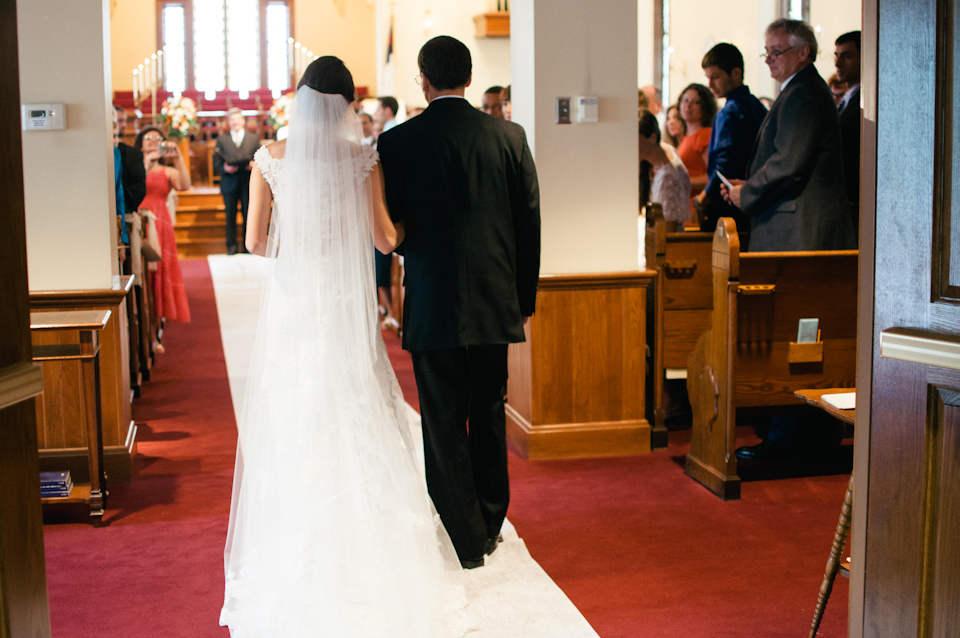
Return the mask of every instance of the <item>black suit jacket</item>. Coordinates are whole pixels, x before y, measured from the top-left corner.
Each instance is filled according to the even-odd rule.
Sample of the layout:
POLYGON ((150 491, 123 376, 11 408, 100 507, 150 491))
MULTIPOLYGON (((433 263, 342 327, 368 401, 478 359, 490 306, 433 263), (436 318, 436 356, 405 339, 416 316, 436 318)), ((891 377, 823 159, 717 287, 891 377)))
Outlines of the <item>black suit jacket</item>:
POLYGON ((124 192, 125 212, 129 213, 137 211, 139 206, 146 194, 146 175, 143 155, 141 151, 122 142, 117 145, 120 152, 123 175, 122 179, 124 192))
POLYGON ((750 251, 789 251, 851 249, 856 247, 856 236, 850 216, 843 174, 843 158, 836 104, 828 86, 811 63, 799 71, 783 90, 762 123, 749 163, 748 178, 741 191, 741 211, 751 219, 750 251))
POLYGON ((381 134, 377 143, 385 178, 386 197, 392 218, 404 221, 406 234, 401 248, 405 258, 405 289, 403 347, 414 352, 476 345, 513 343, 524 341, 522 318, 534 313, 539 275, 540 239, 539 191, 535 167, 522 126, 479 112, 460 97, 434 100, 422 114, 381 134))
POLYGON ((839 120, 844 160, 844 173, 847 197, 856 212, 859 208, 860 154, 861 113, 860 104, 861 88, 858 86, 851 95, 848 101, 839 115, 839 120))
POLYGON ((251 171, 244 169, 252 159, 259 147, 259 141, 256 134, 246 131, 240 147, 235 146, 229 131, 220 134, 217 139, 213 161, 215 170, 220 174, 220 187, 221 193, 232 193, 241 187, 242 183, 249 181, 251 171), (228 173, 223 170, 225 164, 241 167, 236 173, 228 173))

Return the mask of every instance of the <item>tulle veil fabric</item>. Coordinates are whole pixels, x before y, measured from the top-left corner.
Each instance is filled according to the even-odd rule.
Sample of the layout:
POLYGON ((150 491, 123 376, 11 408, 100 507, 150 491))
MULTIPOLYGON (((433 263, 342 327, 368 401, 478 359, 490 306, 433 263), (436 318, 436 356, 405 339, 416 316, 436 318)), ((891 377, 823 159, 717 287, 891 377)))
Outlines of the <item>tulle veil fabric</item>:
POLYGON ((404 402, 378 329, 371 229, 371 191, 367 177, 376 155, 360 147, 361 131, 358 119, 344 98, 303 87, 297 91, 275 201, 268 252, 276 259, 264 290, 238 433, 238 448, 225 561, 225 598, 220 623, 230 628, 232 638, 292 638, 326 636, 341 638, 457 638, 471 629, 459 560, 433 506, 414 458, 404 402))

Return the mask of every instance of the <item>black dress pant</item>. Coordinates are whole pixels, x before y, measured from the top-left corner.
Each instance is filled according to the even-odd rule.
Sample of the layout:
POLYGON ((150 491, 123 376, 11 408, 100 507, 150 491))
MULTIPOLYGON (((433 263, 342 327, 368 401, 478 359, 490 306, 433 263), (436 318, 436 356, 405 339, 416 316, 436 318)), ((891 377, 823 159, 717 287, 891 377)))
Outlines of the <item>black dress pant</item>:
POLYGON ((506 514, 509 498, 505 426, 504 395, 507 377, 507 344, 496 344, 411 353, 418 388, 423 428, 427 485, 436 508, 461 560, 476 560, 482 557, 486 541, 497 536, 506 514))
POLYGON ((239 201, 242 219, 242 237, 240 247, 240 252, 245 252, 244 244, 246 232, 246 224, 249 199, 249 188, 250 172, 242 169, 237 173, 242 173, 236 179, 236 186, 222 192, 225 210, 226 222, 226 245, 229 253, 236 252, 238 248, 237 237, 236 210, 239 201))

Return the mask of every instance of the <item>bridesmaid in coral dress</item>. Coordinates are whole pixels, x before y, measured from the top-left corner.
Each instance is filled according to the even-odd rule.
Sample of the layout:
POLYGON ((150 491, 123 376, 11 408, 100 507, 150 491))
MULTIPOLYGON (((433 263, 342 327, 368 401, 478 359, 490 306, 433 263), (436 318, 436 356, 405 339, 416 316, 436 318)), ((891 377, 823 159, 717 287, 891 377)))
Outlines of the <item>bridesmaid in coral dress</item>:
POLYGON ((140 206, 153 212, 162 252, 162 259, 157 270, 152 273, 152 282, 156 315, 162 319, 180 322, 190 322, 190 313, 186 292, 178 258, 174 230, 167 206, 167 196, 172 188, 179 191, 188 190, 191 186, 190 177, 186 170, 182 156, 176 144, 168 144, 166 155, 161 157, 160 144, 166 140, 160 130, 149 126, 138 134, 135 144, 143 153, 146 172, 146 195, 140 206), (172 163, 172 167, 163 163, 172 163))

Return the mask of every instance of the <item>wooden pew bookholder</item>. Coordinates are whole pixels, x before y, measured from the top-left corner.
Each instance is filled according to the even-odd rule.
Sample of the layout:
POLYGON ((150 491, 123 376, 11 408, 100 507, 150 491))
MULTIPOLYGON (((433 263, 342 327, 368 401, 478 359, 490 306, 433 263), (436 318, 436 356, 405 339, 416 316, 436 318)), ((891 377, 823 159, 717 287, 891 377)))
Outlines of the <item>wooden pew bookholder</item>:
POLYGON ((650 347, 650 375, 652 382, 648 384, 647 404, 649 408, 648 418, 652 426, 651 446, 656 450, 667 447, 667 432, 664 422, 664 377, 666 368, 684 368, 700 334, 709 327, 712 304, 712 279, 711 262, 713 234, 700 232, 670 232, 664 219, 660 203, 647 206, 645 242, 646 267, 657 272, 655 284, 648 289, 648 330, 647 341, 650 347))
POLYGON ((855 387, 858 262, 858 251, 828 251, 740 253, 740 242, 733 219, 723 218, 718 224, 712 243, 713 308, 710 328, 701 335, 689 359, 687 384, 693 415, 692 445, 685 464, 685 473, 724 500, 740 499, 740 485, 735 454, 736 408, 784 406, 803 403, 793 395, 798 388, 855 387), (795 343, 799 319, 818 317, 822 339, 814 343, 795 343))

